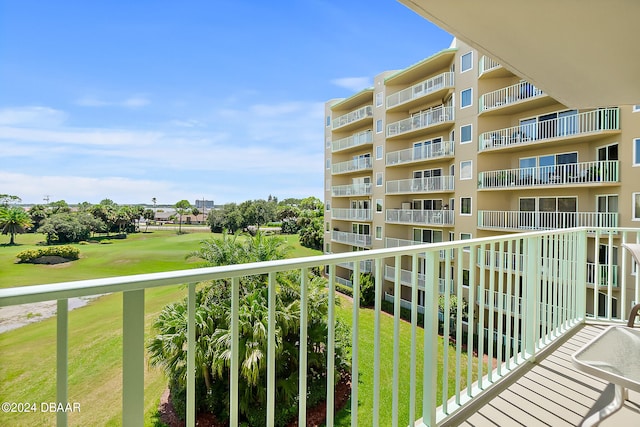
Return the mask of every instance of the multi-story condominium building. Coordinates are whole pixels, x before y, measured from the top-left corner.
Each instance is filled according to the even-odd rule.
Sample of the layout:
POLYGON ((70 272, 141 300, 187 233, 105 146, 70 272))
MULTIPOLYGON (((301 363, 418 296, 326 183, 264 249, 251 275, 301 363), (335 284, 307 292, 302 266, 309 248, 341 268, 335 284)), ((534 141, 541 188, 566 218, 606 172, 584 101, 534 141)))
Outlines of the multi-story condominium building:
MULTIPOLYGON (((325 107, 325 252, 336 253, 492 236, 528 231, 575 227, 634 227, 640 219, 640 106, 606 106, 585 110, 570 109, 538 88, 455 38, 451 46, 403 70, 383 72, 375 77, 373 88, 366 88, 348 98, 328 100, 325 107)), ((635 275, 635 264, 620 269, 621 236, 603 239, 592 236, 588 240, 587 281, 590 287, 590 309, 606 315, 606 310, 619 311, 619 304, 631 304, 637 297, 618 288, 620 274, 635 275), (598 288, 605 287, 613 292, 613 304, 598 303, 598 288)), ((469 271, 455 269, 455 255, 443 254, 438 281, 423 277, 424 265, 418 265, 418 304, 422 305, 425 289, 447 289, 444 283, 462 274, 464 286, 469 286, 469 271)), ((477 263, 494 264, 508 270, 517 270, 522 248, 511 248, 508 257, 497 248, 474 254, 477 263)), ((403 262, 399 276, 394 265, 384 266, 385 293, 392 295, 395 278, 401 277, 401 299, 411 300, 411 266, 403 262)), ((350 285, 354 265, 345 265, 338 270, 339 282, 350 285)), ((362 262, 359 271, 371 272, 371 263, 362 262)), ((484 293, 485 304, 493 300, 491 295, 484 293)), ((554 248, 547 248, 549 257, 554 248)))

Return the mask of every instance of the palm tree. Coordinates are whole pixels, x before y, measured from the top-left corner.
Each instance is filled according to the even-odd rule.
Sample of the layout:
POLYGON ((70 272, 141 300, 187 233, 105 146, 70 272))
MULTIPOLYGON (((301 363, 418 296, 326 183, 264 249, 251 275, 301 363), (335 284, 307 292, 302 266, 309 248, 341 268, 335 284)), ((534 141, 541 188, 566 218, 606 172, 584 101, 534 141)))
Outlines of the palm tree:
POLYGON ((10 234, 10 245, 15 245, 15 234, 24 233, 26 229, 32 226, 32 222, 30 217, 24 209, 17 207, 10 208, 4 208, 0 209, 0 229, 3 235, 10 234))

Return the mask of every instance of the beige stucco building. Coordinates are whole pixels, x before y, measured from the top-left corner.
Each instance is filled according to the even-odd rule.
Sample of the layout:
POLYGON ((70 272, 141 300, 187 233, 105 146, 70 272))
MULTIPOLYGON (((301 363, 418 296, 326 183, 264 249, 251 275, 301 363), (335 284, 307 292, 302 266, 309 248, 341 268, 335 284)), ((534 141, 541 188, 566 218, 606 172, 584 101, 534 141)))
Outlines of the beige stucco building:
MULTIPOLYGON (((638 227, 640 217, 640 105, 613 106, 585 109, 570 108, 459 40, 454 40, 451 46, 405 69, 384 72, 374 77, 374 85, 347 98, 329 100, 325 106, 325 251, 334 253, 499 235, 518 232, 579 226, 594 227, 638 227)), ((613 283, 616 299, 621 293, 616 290, 620 242, 614 237, 612 246, 589 238, 590 254, 597 254, 586 267, 592 296, 598 282, 603 286, 613 283), (611 271, 615 275, 610 281, 606 274, 611 271), (610 258, 614 269, 607 269, 610 258)), ((403 299, 410 300, 411 266, 402 265, 403 299)), ((349 284, 353 266, 346 265, 337 272, 343 283, 349 284)), ((446 274, 443 261, 439 280, 459 274, 452 264, 450 274, 446 274)), ((396 268, 387 265, 384 274, 387 279, 393 279, 396 268)), ((629 291, 624 304, 630 304, 635 298, 629 291)), ((624 270, 635 275, 635 266, 628 265, 624 270)), ((391 280, 385 285, 385 292, 392 293, 391 280)), ((369 271, 371 266, 363 262, 361 271, 369 271)), ((613 310, 621 302, 615 299, 613 310)), ((420 275, 421 286, 426 279, 420 275)))

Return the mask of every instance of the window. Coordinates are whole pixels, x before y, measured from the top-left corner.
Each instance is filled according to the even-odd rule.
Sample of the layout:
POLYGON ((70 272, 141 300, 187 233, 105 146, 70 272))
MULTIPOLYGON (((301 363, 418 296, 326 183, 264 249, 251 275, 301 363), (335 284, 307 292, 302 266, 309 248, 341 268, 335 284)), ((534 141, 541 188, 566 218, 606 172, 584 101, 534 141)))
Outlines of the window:
POLYGON ((472 69, 473 64, 472 66, 473 59, 472 52, 469 52, 461 56, 461 73, 463 73, 468 70, 472 69))
POLYGON ((640 166, 640 138, 636 138, 635 140, 634 138, 633 149, 634 150, 633 157, 633 166, 640 166))
POLYGON ((632 194, 633 198, 633 220, 636 221, 640 221, 640 193, 634 193, 632 194))
POLYGON ((326 211, 330 211, 331 207, 330 209, 330 202, 326 202, 325 205, 325 209, 326 211))
POLYGON ((471 203, 472 199, 469 197, 461 197, 460 201, 461 203, 461 209, 460 214, 463 215, 471 215, 471 203))
POLYGON ((326 126, 329 127, 331 123, 331 118, 330 116, 326 116, 326 126))
POLYGON ((325 231, 328 231, 326 232, 330 231, 330 224, 331 223, 327 222, 325 224, 325 231))
POLYGON ((328 191, 331 189, 331 180, 329 179, 327 179, 326 182, 325 190, 328 191))
POLYGON ((376 186, 382 186, 383 184, 383 172, 380 172, 376 173, 376 186))
POLYGON ((417 242, 428 243, 435 243, 442 242, 442 231, 438 230, 425 229, 413 228, 413 240, 417 242))
POLYGON ((633 108, 633 112, 640 112, 640 105, 634 105, 633 108))
POLYGON ((469 89, 463 90, 460 95, 460 109, 468 107, 472 105, 472 90, 470 87, 469 89))
POLYGON ((381 145, 376 147, 376 160, 381 160, 383 157, 383 146, 381 145))
POLYGON ((466 269, 463 269, 462 272, 462 285, 467 288, 469 287, 470 279, 470 270, 466 269))
POLYGON ((331 253, 330 247, 330 243, 325 243, 325 253, 331 253))
POLYGON ((464 161, 460 162, 460 179, 463 180, 467 180, 472 179, 472 161, 470 160, 468 161, 464 161))
POLYGON ((472 125, 471 124, 467 125, 461 126, 460 131, 460 142, 461 144, 470 143, 472 140, 472 125))
POLYGON ((376 213, 382 213, 383 211, 383 204, 382 199, 376 199, 376 213))
MULTIPOLYGON (((472 234, 470 233, 460 233, 460 240, 468 240, 472 238, 472 234)), ((463 249, 463 251, 468 252, 470 251, 470 246, 464 246, 463 249)))
POLYGON ((326 159, 326 169, 330 169, 331 167, 331 159, 326 159))
POLYGON ((375 96, 375 103, 376 107, 379 107, 383 105, 383 94, 382 92, 378 92, 375 96))
POLYGON ((383 129, 383 124, 381 119, 378 119, 376 122, 376 133, 381 133, 383 129))
POLYGON ((327 149, 331 148, 331 138, 327 138, 326 141, 326 147, 327 149))
POLYGON ((380 226, 376 226, 375 231, 375 239, 378 240, 382 240, 382 227, 380 226))

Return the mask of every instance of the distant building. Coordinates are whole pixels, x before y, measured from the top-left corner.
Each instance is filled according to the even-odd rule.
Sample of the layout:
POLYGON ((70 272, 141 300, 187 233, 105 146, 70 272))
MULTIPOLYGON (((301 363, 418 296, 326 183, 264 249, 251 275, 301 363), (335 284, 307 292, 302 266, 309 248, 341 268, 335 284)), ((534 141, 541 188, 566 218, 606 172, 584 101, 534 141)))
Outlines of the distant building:
POLYGON ((212 200, 196 200, 195 203, 195 207, 199 209, 204 209, 202 208, 209 209, 213 209, 214 207, 214 201, 212 200))

